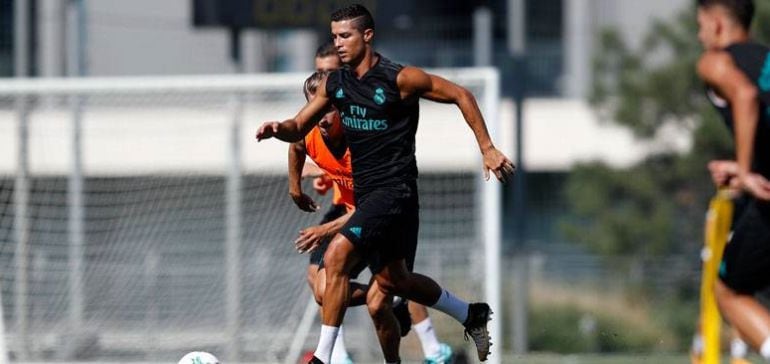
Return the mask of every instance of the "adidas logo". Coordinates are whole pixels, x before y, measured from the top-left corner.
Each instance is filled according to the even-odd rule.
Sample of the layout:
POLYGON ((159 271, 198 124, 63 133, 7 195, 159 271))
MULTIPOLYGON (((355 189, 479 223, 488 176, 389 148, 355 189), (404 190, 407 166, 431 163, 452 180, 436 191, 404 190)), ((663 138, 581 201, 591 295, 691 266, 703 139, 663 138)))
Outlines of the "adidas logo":
POLYGON ((336 91, 335 98, 340 99, 344 98, 344 92, 341 88, 336 91))
POLYGON ((361 238, 362 228, 360 227, 353 227, 349 228, 349 231, 355 235, 356 237, 361 238))

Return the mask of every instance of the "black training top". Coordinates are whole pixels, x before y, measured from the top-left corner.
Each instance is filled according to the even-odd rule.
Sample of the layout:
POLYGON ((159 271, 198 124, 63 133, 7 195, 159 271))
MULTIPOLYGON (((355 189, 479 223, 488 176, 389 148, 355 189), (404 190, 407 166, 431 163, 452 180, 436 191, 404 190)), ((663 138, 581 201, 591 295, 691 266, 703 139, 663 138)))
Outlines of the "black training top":
POLYGON ((344 67, 331 73, 327 78, 326 87, 327 95, 340 113, 346 139, 351 152, 354 186, 354 190, 357 194, 378 187, 395 185, 416 180, 418 174, 415 156, 415 136, 418 124, 419 105, 417 96, 403 101, 395 79, 403 67, 378 54, 379 61, 359 80, 349 67, 344 67))
MULTIPOLYGON (((732 58, 736 65, 758 89, 760 102, 759 119, 754 146, 752 170, 770 179, 770 56, 770 48, 760 44, 748 42, 730 45, 725 50, 732 58)), ((729 129, 733 132, 733 117, 731 108, 727 101, 719 97, 713 89, 708 88, 707 92, 709 99, 722 116, 729 129)))

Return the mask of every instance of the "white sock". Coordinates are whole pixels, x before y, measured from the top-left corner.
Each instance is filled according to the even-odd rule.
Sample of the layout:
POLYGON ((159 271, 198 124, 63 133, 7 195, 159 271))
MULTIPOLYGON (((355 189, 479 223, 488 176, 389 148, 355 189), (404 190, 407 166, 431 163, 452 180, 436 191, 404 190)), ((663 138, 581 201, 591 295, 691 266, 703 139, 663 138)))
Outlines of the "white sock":
POLYGON ((330 363, 331 359, 332 352, 336 338, 340 328, 331 326, 322 325, 321 330, 319 341, 317 348, 314 353, 314 356, 326 364, 330 363))
POLYGON ((412 326, 418 336, 422 346, 423 352, 426 358, 439 354, 440 350, 440 345, 433 327, 430 318, 427 318, 422 321, 412 326))
POLYGON ((441 295, 438 301, 431 307, 449 315, 458 321, 462 324, 467 320, 469 304, 453 295, 449 291, 442 289, 441 295))
POLYGON ((346 349, 344 338, 344 331, 343 326, 340 326, 338 331, 332 352, 331 357, 331 364, 344 363, 349 355, 346 349))
POLYGON ((765 360, 770 361, 770 338, 766 338, 762 345, 761 346, 759 352, 760 354, 765 360))
POLYGON ((694 335, 691 349, 692 353, 699 355, 703 354, 704 344, 702 335, 698 334, 697 334, 695 335, 694 335))
POLYGON ((744 341, 739 338, 736 338, 731 341, 730 352, 732 358, 745 358, 747 354, 748 350, 748 345, 744 341))

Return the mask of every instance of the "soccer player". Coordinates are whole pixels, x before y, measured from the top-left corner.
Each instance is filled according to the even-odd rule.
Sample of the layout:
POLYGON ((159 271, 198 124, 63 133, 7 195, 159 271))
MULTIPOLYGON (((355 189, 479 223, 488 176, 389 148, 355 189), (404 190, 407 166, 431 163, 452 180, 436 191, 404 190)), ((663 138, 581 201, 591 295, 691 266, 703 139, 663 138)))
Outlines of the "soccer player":
POLYGON ((737 168, 725 171, 724 182, 739 188, 749 195, 749 201, 735 224, 733 235, 725 250, 715 291, 721 312, 748 344, 757 350, 765 360, 770 361, 770 313, 752 295, 770 285, 770 181, 770 117, 767 110, 770 105, 770 48, 750 41, 749 30, 754 11, 753 0, 698 0, 697 19, 699 28, 698 37, 705 49, 697 64, 697 72, 707 85, 709 99, 722 115, 735 136, 736 160, 737 168))
POLYGON ((339 69, 342 65, 333 42, 329 41, 320 46, 316 51, 314 62, 316 72, 323 73, 327 73, 339 69))
MULTIPOLYGON (((289 185, 290 195, 300 208, 307 211, 315 211, 315 204, 310 197, 302 193, 300 178, 306 155, 310 157, 333 183, 334 193, 332 206, 319 225, 303 229, 295 243, 299 251, 311 251, 310 262, 307 274, 308 280, 317 302, 321 304, 325 282, 325 270, 322 264, 322 258, 328 244, 328 240, 344 225, 354 209, 352 169, 350 163, 350 155, 344 140, 339 114, 336 110, 330 110, 303 140, 291 145, 289 151, 289 185)), ((426 308, 419 304, 409 301, 408 307, 425 356, 425 363, 448 363, 453 355, 451 347, 438 341, 426 308)), ((406 336, 411 325, 410 316, 405 303, 392 307, 399 322, 401 336, 406 336)), ((343 330, 341 325, 332 353, 332 363, 349 360, 342 337, 343 330)), ((322 73, 316 72, 305 81, 303 90, 308 101, 314 97, 318 86, 322 79, 322 73)), ((365 299, 366 286, 351 282, 352 296, 350 306, 362 304, 365 299)), ((370 305, 370 311, 378 315, 387 315, 378 311, 384 309, 374 302, 370 305)), ((353 280, 365 268, 365 264, 358 264, 351 274, 353 280)), ((316 55, 316 66, 325 61, 318 61, 323 58, 325 46, 321 46, 316 55)), ((412 267, 414 258, 413 254, 406 265, 412 267)), ((333 57, 338 59, 335 49, 333 57)))
MULTIPOLYGON (((332 346, 343 319, 347 303, 349 274, 353 266, 361 260, 367 261, 381 290, 389 295, 398 295, 445 312, 465 326, 466 333, 474 340, 480 361, 486 360, 491 346, 486 325, 492 312, 486 303, 469 304, 445 290, 429 277, 410 272, 406 265, 407 255, 416 248, 419 219, 419 208, 416 184, 415 136, 417 127, 419 97, 457 105, 479 144, 483 160, 485 177, 492 171, 499 180, 505 181, 514 169, 512 162, 494 147, 475 99, 469 91, 440 77, 428 74, 418 68, 401 66, 374 52, 372 45, 374 34, 374 22, 369 10, 355 3, 332 13, 331 31, 337 51, 345 67, 330 74, 321 84, 315 98, 292 119, 281 122, 267 122, 258 128, 257 141, 273 137, 289 142, 296 142, 305 136, 318 121, 327 107, 332 104, 340 111, 353 167, 356 210, 340 232, 332 240, 324 256, 327 283, 324 297, 322 330, 312 363, 328 363, 332 346)), ((398 357, 386 357, 388 363, 401 362, 398 357)))
MULTIPOLYGON (((289 187, 290 195, 300 209, 307 211, 316 211, 317 207, 311 198, 303 193, 300 181, 306 155, 310 155, 325 175, 318 177, 332 180, 334 191, 333 203, 330 209, 324 216, 320 224, 303 229, 294 244, 299 252, 310 252, 310 260, 307 272, 308 282, 318 304, 322 306, 325 283, 325 271, 322 266, 322 258, 328 244, 328 236, 336 233, 347 220, 354 210, 352 195, 352 177, 336 171, 349 169, 350 159, 343 137, 338 113, 331 108, 321 119, 318 126, 312 130, 304 140, 291 145, 289 149, 289 187)), ((341 326, 332 352, 331 363, 352 363, 344 342, 343 326, 341 326)), ((366 304, 366 296, 369 286, 350 281, 350 306, 366 304)), ((306 80, 303 88, 306 99, 310 99, 314 93, 322 74, 316 72, 306 80)), ((351 273, 351 278, 355 279, 364 268, 366 264, 359 264, 351 273)))
MULTIPOLYGON (((326 42, 317 48, 314 59, 315 72, 326 73, 339 68, 341 64, 335 48, 333 42, 326 42)), ((322 170, 311 164, 305 164, 302 173, 302 177, 306 177, 310 176, 314 177, 313 187, 319 194, 323 195, 331 188, 334 192, 334 201, 339 201, 338 195, 339 191, 334 186, 334 184, 322 170)), ((317 207, 311 198, 303 197, 304 201, 298 201, 295 199, 295 203, 302 209, 309 212, 317 211, 317 207)), ((293 199, 296 197, 292 196, 293 199)))

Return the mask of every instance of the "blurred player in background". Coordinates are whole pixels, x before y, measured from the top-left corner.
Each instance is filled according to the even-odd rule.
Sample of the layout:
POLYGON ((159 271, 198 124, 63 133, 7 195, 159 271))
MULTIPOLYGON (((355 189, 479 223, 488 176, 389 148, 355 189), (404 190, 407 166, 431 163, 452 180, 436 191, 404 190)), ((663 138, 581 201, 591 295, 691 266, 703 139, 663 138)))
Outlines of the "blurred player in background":
POLYGON ((339 69, 342 65, 333 42, 329 41, 320 46, 316 51, 314 62, 316 72, 323 73, 327 73, 339 69))
MULTIPOLYGON (((282 122, 266 122, 257 131, 257 140, 275 137, 290 143, 302 139, 332 104, 340 110, 353 165, 356 210, 340 233, 334 237, 324 257, 327 283, 324 298, 322 331, 312 363, 327 363, 347 306, 349 273, 358 261, 367 261, 381 290, 388 295, 398 295, 430 306, 448 314, 464 325, 466 334, 474 340, 480 361, 487 360, 490 344, 487 326, 492 311, 486 303, 470 304, 454 296, 428 277, 410 272, 407 262, 416 249, 419 220, 419 205, 416 186, 417 172, 414 143, 419 111, 419 97, 457 105, 475 136, 483 158, 485 175, 492 171, 499 180, 505 181, 514 169, 512 162, 494 147, 475 99, 469 91, 453 83, 413 67, 404 67, 394 63, 373 51, 374 21, 368 10, 357 4, 340 9, 332 14, 332 33, 340 58, 348 66, 332 73, 320 84, 316 97, 293 118, 282 122)), ((386 363, 399 363, 400 357, 386 357, 386 363)), ((391 342, 397 353, 399 341, 391 342)))
POLYGON ((754 11, 753 0, 698 0, 697 18, 699 29, 698 37, 705 49, 697 65, 698 74, 708 86, 708 96, 734 134, 736 152, 735 169, 724 168, 724 178, 718 178, 718 183, 731 185, 748 194, 749 200, 739 219, 735 221, 734 232, 725 249, 715 290, 720 309, 725 317, 740 334, 765 360, 770 361, 770 312, 757 301, 754 294, 770 285, 770 184, 770 116, 767 109, 770 104, 770 64, 768 60, 769 48, 750 41, 749 30, 754 11))

